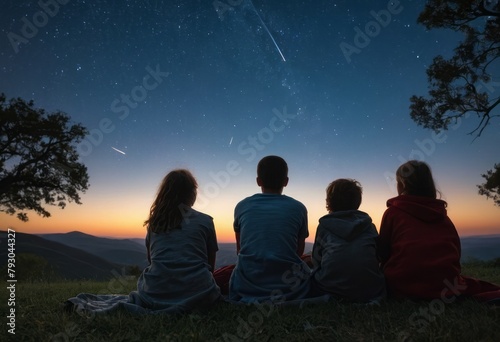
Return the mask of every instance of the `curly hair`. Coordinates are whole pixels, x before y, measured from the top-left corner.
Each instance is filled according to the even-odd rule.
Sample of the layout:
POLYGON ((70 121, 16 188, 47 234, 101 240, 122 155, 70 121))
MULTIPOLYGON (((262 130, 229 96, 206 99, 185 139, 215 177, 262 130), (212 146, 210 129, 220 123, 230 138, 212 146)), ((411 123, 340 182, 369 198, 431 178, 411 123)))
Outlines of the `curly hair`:
POLYGON ((329 212, 339 211, 354 210, 358 209, 362 200, 362 189, 361 185, 358 181, 351 179, 338 179, 329 184, 326 190, 326 207, 329 212))

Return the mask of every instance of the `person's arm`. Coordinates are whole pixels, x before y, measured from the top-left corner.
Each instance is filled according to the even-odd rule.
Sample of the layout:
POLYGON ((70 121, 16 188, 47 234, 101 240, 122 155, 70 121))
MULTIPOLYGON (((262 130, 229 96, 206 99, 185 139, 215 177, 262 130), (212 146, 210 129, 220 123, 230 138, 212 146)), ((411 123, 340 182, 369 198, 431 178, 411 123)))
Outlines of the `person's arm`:
POLYGON ((236 245, 236 249, 237 255, 239 255, 240 249, 240 233, 238 232, 235 233, 236 245))
POLYGON ((208 263, 211 269, 212 274, 213 273, 215 269, 216 257, 216 251, 214 250, 210 250, 209 248, 207 255, 208 259, 208 263))
POLYGON ((239 217, 238 212, 238 210, 239 204, 235 207, 234 211, 234 215, 233 228, 235 233, 236 247, 236 254, 239 255, 241 246, 240 243, 240 225, 238 217, 239 217))
POLYGON ((215 227, 212 220, 211 223, 206 244, 207 244, 207 261, 209 266, 212 273, 215 271, 216 255, 216 254, 218 250, 217 238, 215 228, 215 227))
POLYGON ((312 268, 321 266, 321 263, 323 252, 325 242, 324 241, 321 237, 321 229, 319 225, 318 226, 316 232, 315 239, 312 250, 311 256, 311 260, 312 268))
POLYGON ((299 256, 302 256, 304 252, 305 248, 305 238, 303 239, 299 239, 298 241, 297 252, 299 256))
POLYGON ((305 248, 305 239, 309 236, 308 225, 308 217, 307 210, 304 206, 303 209, 303 221, 302 226, 300 230, 297 242, 297 252, 299 256, 302 256, 304 252, 305 248))
POLYGON ((151 259, 150 246, 149 235, 149 231, 146 236, 145 242, 147 251, 147 256, 149 264, 151 264, 151 259))
POLYGON ((217 258, 217 252, 219 249, 219 247, 217 243, 217 234, 215 230, 215 226, 212 218, 211 223, 209 236, 207 242, 207 253, 208 265, 210 268, 210 270, 213 274, 215 270, 215 262, 217 258))
POLYGON ((379 235, 377 238, 377 255, 382 268, 390 256, 391 252, 391 245, 392 225, 389 218, 387 209, 382 218, 380 228, 379 235))

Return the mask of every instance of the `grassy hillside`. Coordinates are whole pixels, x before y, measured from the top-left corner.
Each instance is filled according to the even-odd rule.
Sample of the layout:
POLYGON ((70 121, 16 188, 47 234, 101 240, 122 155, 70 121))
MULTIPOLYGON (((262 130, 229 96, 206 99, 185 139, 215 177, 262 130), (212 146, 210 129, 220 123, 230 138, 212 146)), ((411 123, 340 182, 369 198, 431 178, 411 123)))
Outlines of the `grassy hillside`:
MULTIPOLYGON (((365 306, 334 303, 320 304, 303 308, 293 307, 273 308, 269 307, 221 305, 208 312, 200 312, 182 316, 134 316, 125 312, 119 312, 107 316, 87 317, 63 312, 61 305, 66 299, 81 292, 98 293, 127 293, 135 288, 135 280, 122 278, 104 282, 18 283, 16 291, 16 331, 15 340, 22 341, 288 341, 493 341, 500 341, 500 307, 491 307, 471 301, 454 302, 449 304, 438 302, 401 302, 389 301, 379 306, 365 306)), ((474 276, 500 284, 500 264, 476 262, 464 266, 464 274, 474 276)), ((2 290, 2 302, 7 303, 7 292, 2 290)))

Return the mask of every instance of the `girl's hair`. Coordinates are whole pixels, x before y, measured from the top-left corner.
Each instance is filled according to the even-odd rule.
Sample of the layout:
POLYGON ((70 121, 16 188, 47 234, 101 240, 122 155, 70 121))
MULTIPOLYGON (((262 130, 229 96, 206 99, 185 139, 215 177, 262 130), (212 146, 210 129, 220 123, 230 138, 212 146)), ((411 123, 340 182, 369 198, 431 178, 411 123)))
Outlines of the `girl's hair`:
POLYGON ((362 189, 361 185, 358 181, 351 179, 337 179, 328 185, 326 192, 326 207, 329 212, 339 211, 354 210, 358 209, 362 200, 362 189))
POLYGON ((150 209, 149 217, 143 224, 148 226, 148 230, 157 233, 165 232, 172 229, 180 228, 185 213, 188 208, 192 207, 196 199, 197 191, 197 183, 194 177, 188 170, 182 169, 178 169, 170 172, 165 176, 158 190, 157 196, 150 209))
POLYGON ((402 194, 427 197, 436 199, 438 191, 437 192, 430 168, 427 164, 421 161, 411 160, 401 165, 396 172, 396 178, 400 195, 402 194))

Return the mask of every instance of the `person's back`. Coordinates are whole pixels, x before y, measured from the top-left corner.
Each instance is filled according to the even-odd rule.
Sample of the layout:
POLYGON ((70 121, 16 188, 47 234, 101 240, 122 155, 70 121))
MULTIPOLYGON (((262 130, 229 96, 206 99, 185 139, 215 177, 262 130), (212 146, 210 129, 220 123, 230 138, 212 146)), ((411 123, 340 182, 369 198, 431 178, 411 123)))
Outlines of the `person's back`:
POLYGON ((480 301, 500 301, 500 287, 491 283, 461 275, 460 259, 461 251, 459 236, 446 211, 446 202, 437 198, 437 192, 430 168, 426 163, 414 160, 402 164, 396 172, 398 196, 387 201, 387 209, 382 218, 378 250, 382 268, 386 278, 389 295, 400 298, 425 299, 439 299, 452 300, 458 296, 470 296, 480 301))
POLYGON ((160 308, 164 309, 168 308, 180 312, 188 312, 197 307, 208 307, 220 298, 220 292, 213 278, 208 260, 208 253, 217 251, 217 243, 212 218, 205 214, 190 209, 184 213, 185 219, 181 227, 160 233, 148 232, 146 243, 149 247, 151 262, 141 275, 138 281, 138 294, 142 302, 151 309, 160 308))
POLYGON ((362 189, 357 181, 345 179, 338 179, 330 184, 327 190, 327 206, 329 214, 322 217, 319 222, 313 247, 312 260, 314 267, 312 278, 312 295, 330 294, 337 298, 344 299, 355 302, 367 302, 381 298, 385 295, 385 280, 378 263, 376 249, 376 241, 378 234, 369 215, 361 211, 357 210, 361 202, 362 189))
POLYGON ((453 283, 459 276, 461 272, 460 261, 460 240, 455 227, 447 215, 444 201, 420 196, 401 195, 386 202, 388 207, 382 219, 379 249, 383 270, 387 280, 387 284, 392 296, 426 299, 440 298, 441 293, 447 295, 453 292, 446 286, 446 282, 453 283))
POLYGON ((304 298, 309 290, 309 268, 300 258, 304 248, 305 239, 308 235, 307 218, 307 211, 304 205, 298 201, 281 193, 283 188, 288 182, 286 162, 282 158, 272 156, 262 159, 259 164, 257 181, 263 192, 244 199, 235 208, 234 228, 236 235, 238 250, 238 261, 230 279, 229 299, 244 302, 280 301, 304 298), (269 174, 279 173, 280 167, 283 172, 277 178, 277 183, 267 182, 269 174))
POLYGON ((213 220, 210 216, 197 211, 191 208, 196 198, 196 181, 188 170, 173 170, 165 177, 159 189, 157 197, 150 210, 150 217, 145 223, 148 227, 146 242, 148 257, 150 264, 143 272, 138 280, 137 291, 131 294, 133 302, 146 308, 168 312, 188 312, 196 308, 206 308, 222 298, 212 274, 215 262, 215 255, 218 248, 213 220))
POLYGON ((212 274, 218 247, 213 219, 209 216, 192 209, 197 193, 197 182, 189 170, 179 169, 170 172, 165 176, 160 186, 156 197, 150 209, 149 217, 143 224, 147 226, 146 245, 149 264, 143 271, 137 282, 137 290, 127 295, 98 295, 83 293, 68 299, 65 304, 65 310, 81 310, 95 314, 102 314, 111 312, 121 308, 134 313, 154 313, 171 314, 187 313, 197 309, 207 309, 213 306, 223 298, 212 274))

